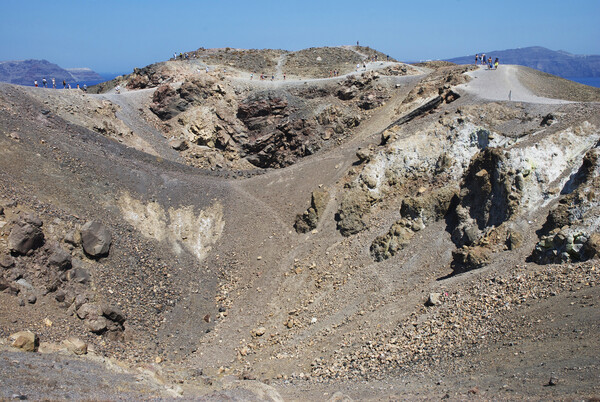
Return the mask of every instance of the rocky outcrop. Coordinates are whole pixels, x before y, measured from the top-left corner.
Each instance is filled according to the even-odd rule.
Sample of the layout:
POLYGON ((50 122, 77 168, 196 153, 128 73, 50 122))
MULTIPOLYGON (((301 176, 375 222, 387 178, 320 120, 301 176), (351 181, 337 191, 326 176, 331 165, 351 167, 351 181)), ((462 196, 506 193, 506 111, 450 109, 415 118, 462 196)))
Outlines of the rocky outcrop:
POLYGON ((400 211, 402 218, 393 224, 387 233, 376 238, 370 246, 371 255, 375 261, 382 261, 392 257, 409 244, 415 233, 425 228, 426 224, 442 219, 445 217, 457 192, 453 187, 445 187, 432 191, 426 192, 426 189, 422 188, 422 193, 417 196, 404 198, 401 203, 400 211))
POLYGON ((343 236, 349 236, 360 232, 368 227, 363 220, 363 216, 368 212, 371 205, 372 198, 367 194, 355 188, 344 193, 339 209, 335 216, 335 220, 337 221, 337 228, 343 236))
POLYGON ((237 116, 248 129, 247 140, 242 140, 240 145, 243 153, 252 164, 259 167, 282 167, 290 164, 297 158, 312 154, 319 148, 315 140, 316 136, 316 121, 297 116, 291 117, 296 111, 285 98, 275 95, 265 93, 250 97, 241 102, 238 109, 237 116))
POLYGON ((370 246, 371 255, 375 261, 382 261, 391 257, 396 254, 409 244, 415 233, 423 228, 421 219, 415 222, 405 219, 401 219, 392 225, 387 234, 377 237, 370 246))
POLYGON ((305 233, 316 228, 319 221, 327 205, 329 194, 327 190, 323 189, 324 190, 316 190, 311 193, 311 206, 302 214, 297 215, 294 227, 298 233, 305 233))
POLYGON ((516 211, 520 197, 514 191, 518 192, 517 188, 513 186, 512 178, 502 168, 506 159, 501 150, 493 148, 487 148, 478 155, 471 164, 462 182, 458 204, 455 211, 451 232, 453 242, 459 247, 473 245, 485 234, 486 228, 497 226, 509 219, 516 211))
POLYGON ((598 241, 600 230, 600 195, 597 190, 600 186, 600 148, 596 147, 587 152, 579 169, 566 184, 563 190, 564 194, 556 206, 549 213, 540 233, 540 241, 536 244, 531 256, 532 261, 542 264, 575 261, 583 261, 598 256, 598 241))

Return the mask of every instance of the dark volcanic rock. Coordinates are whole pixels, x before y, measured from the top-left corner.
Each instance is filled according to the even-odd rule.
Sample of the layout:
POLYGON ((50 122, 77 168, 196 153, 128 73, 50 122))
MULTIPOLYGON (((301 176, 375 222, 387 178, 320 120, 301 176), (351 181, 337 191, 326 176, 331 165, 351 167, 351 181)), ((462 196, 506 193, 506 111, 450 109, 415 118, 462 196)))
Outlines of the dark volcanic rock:
POLYGON ((42 223, 37 217, 29 215, 25 215, 18 220, 13 227, 8 237, 8 246, 11 251, 20 254, 25 254, 30 250, 38 248, 44 244, 44 235, 41 229, 42 223))
POLYGON ((111 234, 105 226, 95 220, 87 223, 81 228, 81 238, 84 251, 89 255, 93 257, 100 257, 108 254, 112 239, 111 234))
POLYGON ((298 158, 314 153, 319 147, 315 121, 302 118, 298 116, 292 117, 295 111, 284 97, 263 93, 245 99, 238 107, 237 116, 249 131, 247 138, 240 140, 241 148, 248 161, 256 166, 264 168, 271 167, 283 167, 291 164, 298 158))
POLYGON ((56 267, 60 270, 67 270, 71 268, 72 263, 72 259, 71 254, 67 251, 63 249, 58 246, 56 246, 53 250, 48 260, 48 265, 56 267))

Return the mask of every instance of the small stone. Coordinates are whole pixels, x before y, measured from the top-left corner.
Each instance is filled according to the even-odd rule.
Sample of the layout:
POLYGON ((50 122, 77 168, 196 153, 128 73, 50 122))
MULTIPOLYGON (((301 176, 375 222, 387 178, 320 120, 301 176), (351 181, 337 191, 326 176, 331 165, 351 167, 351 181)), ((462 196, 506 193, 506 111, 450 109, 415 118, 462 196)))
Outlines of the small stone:
POLYGON ((470 389, 469 389, 468 393, 472 395, 475 395, 479 393, 479 391, 478 387, 474 387, 470 389))
POLYGON ((550 386, 556 386, 558 383, 558 378, 554 376, 551 376, 547 385, 550 386))
POLYGON ((155 359, 155 363, 158 364, 159 364, 163 362, 163 359, 159 356, 158 355, 155 359))
POLYGON ((7 269, 12 267, 15 265, 15 261, 14 258, 9 255, 4 255, 0 256, 0 267, 6 268, 7 269))
POLYGON ((251 335, 255 337, 259 337, 263 336, 266 332, 266 328, 261 326, 261 327, 256 328, 251 331, 251 335))
POLYGON ((430 293, 427 302, 426 300, 426 305, 429 306, 435 306, 440 305, 442 304, 441 297, 441 293, 430 293))
POLYGON ((184 151, 186 150, 190 147, 184 139, 174 139, 169 141, 169 145, 175 150, 180 151, 184 151))
POLYGON ((9 339, 11 340, 11 346, 21 349, 25 351, 34 352, 38 350, 39 344, 39 340, 38 335, 30 331, 22 331, 14 334, 10 335, 9 339))

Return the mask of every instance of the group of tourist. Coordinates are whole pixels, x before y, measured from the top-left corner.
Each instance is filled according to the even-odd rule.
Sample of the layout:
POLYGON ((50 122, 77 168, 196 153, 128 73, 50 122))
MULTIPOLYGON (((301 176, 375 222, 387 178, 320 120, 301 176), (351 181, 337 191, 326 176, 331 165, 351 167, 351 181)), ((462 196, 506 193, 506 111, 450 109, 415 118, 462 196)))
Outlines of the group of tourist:
POLYGON ((478 65, 487 65, 489 70, 496 69, 497 69, 499 64, 499 59, 495 58, 494 62, 492 62, 492 58, 490 55, 486 60, 486 55, 487 54, 483 53, 481 55, 477 54, 475 56, 475 64, 478 65))
MULTIPOLYGON (((72 89, 71 84, 66 82, 66 80, 63 80, 62 83, 63 89, 72 89)), ((44 88, 48 88, 48 82, 46 78, 44 76, 41 83, 44 88)), ((78 83, 75 88, 78 89, 82 89, 87 92, 87 85, 85 84, 84 83, 82 88, 78 83)), ((51 80, 53 89, 56 89, 56 80, 57 79, 53 78, 51 80)), ((39 86, 38 80, 34 80, 34 86, 37 87, 39 86)))
POLYGON ((170 60, 187 60, 197 58, 197 54, 194 52, 186 52, 184 53, 179 53, 179 55, 176 53, 173 54, 173 58, 170 60))

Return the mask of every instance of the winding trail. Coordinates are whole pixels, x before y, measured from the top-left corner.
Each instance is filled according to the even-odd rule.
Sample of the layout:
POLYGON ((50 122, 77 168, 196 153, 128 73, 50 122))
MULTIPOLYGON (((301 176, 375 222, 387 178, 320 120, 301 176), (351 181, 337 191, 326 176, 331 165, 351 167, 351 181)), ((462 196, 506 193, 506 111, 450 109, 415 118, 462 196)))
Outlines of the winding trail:
POLYGON ((120 110, 116 114, 117 118, 121 120, 134 132, 150 144, 150 145, 160 157, 173 161, 183 163, 183 160, 177 151, 174 150, 168 143, 167 139, 154 127, 149 124, 145 119, 140 116, 141 113, 139 109, 152 94, 155 90, 155 88, 132 91, 127 91, 120 94, 112 93, 97 95, 91 95, 101 99, 105 99, 119 106, 120 110))

